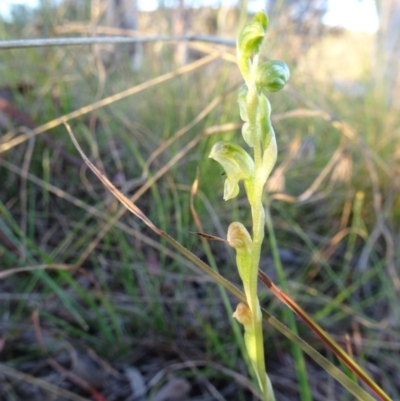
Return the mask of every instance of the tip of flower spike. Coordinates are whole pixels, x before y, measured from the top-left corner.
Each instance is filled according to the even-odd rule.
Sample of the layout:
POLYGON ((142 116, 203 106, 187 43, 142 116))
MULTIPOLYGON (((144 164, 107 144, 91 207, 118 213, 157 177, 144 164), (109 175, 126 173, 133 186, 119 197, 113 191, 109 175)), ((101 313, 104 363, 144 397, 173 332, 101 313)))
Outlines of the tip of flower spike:
POLYGON ((256 13, 252 21, 243 27, 243 28, 239 35, 237 44, 239 52, 245 59, 249 58, 253 54, 257 54, 260 50, 261 44, 264 38, 268 25, 268 18, 265 12, 261 11, 256 13))
POLYGON ((266 31, 268 27, 269 21, 268 17, 264 11, 260 11, 256 13, 253 19, 261 24, 265 31, 266 31))

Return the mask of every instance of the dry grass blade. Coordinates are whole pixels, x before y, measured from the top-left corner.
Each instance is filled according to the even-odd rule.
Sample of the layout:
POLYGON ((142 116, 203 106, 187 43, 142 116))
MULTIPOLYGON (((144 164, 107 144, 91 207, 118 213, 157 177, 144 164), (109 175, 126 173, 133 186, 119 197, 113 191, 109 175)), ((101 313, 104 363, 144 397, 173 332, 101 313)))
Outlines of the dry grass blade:
POLYGON ((357 235, 361 238, 366 239, 366 234, 363 230, 359 229, 349 228, 344 228, 335 234, 329 241, 326 247, 326 249, 322 250, 321 253, 324 259, 327 260, 330 258, 337 248, 342 240, 347 236, 352 233, 357 235))
POLYGON ((19 371, 3 364, 0 364, 0 373, 4 374, 13 379, 26 382, 33 386, 38 387, 53 394, 58 398, 62 397, 68 400, 73 401, 90 401, 86 398, 82 397, 78 395, 56 386, 44 380, 37 378, 25 373, 19 371))
MULTIPOLYGON (((187 144, 167 163, 161 168, 157 170, 157 172, 129 199, 125 197, 132 205, 148 190, 153 186, 155 182, 163 176, 168 171, 192 149, 199 143, 203 135, 210 135, 221 132, 234 130, 235 129, 240 129, 241 125, 240 125, 230 123, 222 125, 214 126, 207 129, 200 133, 187 144)), ((122 216, 126 213, 126 209, 128 209, 123 202, 121 202, 126 208, 120 209, 112 219, 104 226, 96 237, 88 247, 86 251, 82 254, 77 263, 79 267, 86 259, 105 235, 122 216)), ((117 189, 114 190, 120 193, 117 189)))
MULTIPOLYGON (((90 215, 94 216, 106 222, 109 222, 113 219, 108 215, 100 210, 96 207, 88 204, 57 187, 44 181, 37 177, 29 173, 28 173, 26 177, 30 181, 45 189, 55 195, 86 211, 90 215)), ((180 262, 198 274, 198 270, 195 266, 180 255, 168 249, 166 249, 158 242, 149 237, 137 230, 119 221, 113 221, 111 225, 114 225, 127 234, 132 236, 147 245, 153 248, 166 253, 170 257, 175 260, 180 259, 180 262)), ((0 158, 0 165, 5 167, 16 174, 22 175, 23 171, 18 167, 0 158)), ((2 238, 2 242, 7 239, 2 238)), ((4 272, 8 276, 8 271, 4 272)), ((78 266, 75 264, 74 269, 78 266)))
POLYGON ((135 204, 119 191, 115 188, 113 184, 109 181, 107 177, 100 172, 97 168, 87 157, 81 148, 74 135, 69 125, 66 122, 65 125, 72 140, 75 146, 83 159, 88 166, 95 174, 106 187, 126 208, 139 218, 156 233, 160 234, 161 232, 147 217, 135 204))
MULTIPOLYGON (((119 201, 129 210, 143 221, 156 232, 160 231, 141 211, 134 203, 136 201, 163 175, 185 155, 187 151, 193 148, 201 139, 202 135, 198 135, 191 141, 172 159, 162 168, 157 171, 157 173, 138 190, 131 199, 129 199, 114 187, 107 177, 102 174, 87 157, 76 140, 69 125, 64 123, 75 146, 88 166, 98 177, 102 182, 119 201)), ((238 127, 233 124, 225 124, 227 125, 212 127, 202 132, 203 135, 209 135, 226 130, 228 131, 238 127)), ((113 220, 120 219, 125 212, 125 210, 121 210, 113 220)))
POLYGON ((65 123, 68 132, 76 148, 85 162, 92 171, 100 180, 107 189, 132 213, 142 221, 157 234, 164 239, 183 255, 199 267, 210 276, 227 289, 234 295, 240 299, 246 301, 243 293, 229 281, 227 280, 212 269, 205 263, 166 233, 154 225, 140 209, 129 199, 118 190, 93 164, 87 157, 81 148, 74 135, 69 125, 65 123))
POLYGON ((277 287, 267 275, 263 271, 259 270, 258 277, 263 284, 281 301, 300 317, 305 324, 324 342, 327 347, 331 349, 334 353, 350 370, 356 374, 358 378, 364 382, 374 393, 380 399, 384 401, 393 401, 358 364, 355 360, 344 351, 311 317, 306 313, 304 309, 289 296, 277 287))
POLYGON ((0 154, 24 142, 30 138, 56 127, 66 122, 108 105, 161 83, 178 76, 201 67, 219 58, 220 52, 215 52, 194 62, 177 69, 177 70, 164 74, 148 81, 130 88, 117 94, 113 95, 69 113, 63 116, 48 122, 34 129, 28 133, 23 134, 0 144, 0 154))
POLYGON ((25 267, 18 267, 10 269, 3 271, 0 272, 0 279, 3 279, 10 276, 15 274, 33 271, 42 270, 73 270, 74 268, 73 266, 61 264, 49 264, 47 265, 41 265, 25 267))
MULTIPOLYGON (((75 374, 69 370, 64 367, 54 359, 48 356, 47 361, 50 366, 64 377, 73 383, 86 391, 91 394, 93 398, 97 401, 107 401, 105 397, 100 393, 89 383, 81 377, 75 374)), ((31 316, 36 336, 37 341, 41 350, 45 355, 47 352, 43 338, 43 335, 40 323, 39 312, 36 308, 33 312, 31 316)))
POLYGON ((161 144, 158 148, 151 153, 146 162, 143 169, 142 177, 147 177, 151 163, 163 152, 170 147, 170 145, 176 141, 185 134, 192 128, 206 117, 226 96, 232 89, 217 97, 212 101, 188 124, 182 128, 178 130, 175 134, 166 141, 161 144))
POLYGON ((193 182, 190 193, 190 209, 196 226, 199 231, 200 232, 190 232, 193 234, 197 235, 203 239, 216 241, 220 241, 225 243, 228 244, 228 242, 224 239, 223 238, 208 234, 204 233, 203 227, 200 219, 194 205, 194 199, 196 195, 198 190, 199 180, 199 170, 197 170, 196 177, 194 181, 193 182))
POLYGON ((208 360, 192 360, 179 363, 171 364, 165 367, 154 377, 153 377, 149 383, 149 385, 153 386, 157 384, 164 376, 168 376, 172 372, 181 370, 186 369, 190 369, 199 376, 202 372, 199 372, 198 368, 203 367, 212 368, 233 379, 243 387, 250 391, 256 399, 261 399, 260 395, 255 387, 248 378, 236 372, 221 365, 208 360))
POLYGON ((363 271, 366 270, 369 257, 375 243, 381 235, 383 237, 386 243, 386 252, 387 268, 397 292, 399 295, 400 289, 400 278, 394 262, 394 240, 386 225, 384 212, 382 209, 382 193, 381 193, 379 181, 377 173, 371 159, 371 155, 364 146, 362 149, 365 157, 365 161, 369 172, 373 188, 373 205, 376 217, 376 223, 371 234, 367 240, 366 244, 361 254, 358 264, 359 268, 363 271))
POLYGON ((298 196, 294 196, 288 195, 284 193, 280 193, 272 194, 269 198, 276 200, 281 200, 292 203, 297 202, 303 202, 309 199, 317 190, 333 168, 339 159, 341 155, 343 150, 341 146, 339 146, 334 153, 328 163, 313 182, 308 189, 298 196))

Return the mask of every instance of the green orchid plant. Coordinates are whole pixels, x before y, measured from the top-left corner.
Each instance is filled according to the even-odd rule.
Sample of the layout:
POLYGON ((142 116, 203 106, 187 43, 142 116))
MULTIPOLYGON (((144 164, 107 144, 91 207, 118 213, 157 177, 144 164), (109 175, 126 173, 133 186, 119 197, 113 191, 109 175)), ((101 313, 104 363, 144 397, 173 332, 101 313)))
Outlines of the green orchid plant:
POLYGON ((263 92, 276 92, 284 87, 290 76, 289 68, 284 62, 272 60, 259 65, 259 53, 268 25, 267 15, 262 11, 254 16, 253 21, 242 29, 237 42, 237 62, 245 83, 239 90, 238 99, 240 115, 243 121, 242 135, 247 145, 253 149, 253 158, 241 146, 228 142, 217 142, 212 148, 209 157, 220 163, 226 172, 226 178, 224 190, 224 200, 235 198, 239 193, 239 181, 243 182, 252 213, 252 236, 241 222, 234 222, 228 227, 227 241, 236 251, 236 261, 240 277, 243 283, 247 304, 240 302, 233 316, 244 326, 244 338, 247 351, 257 377, 259 385, 266 401, 276 400, 265 369, 262 323, 262 316, 257 293, 257 280, 261 249, 264 236, 265 217, 262 199, 266 182, 277 160, 277 148, 275 134, 271 122, 271 104, 263 92))

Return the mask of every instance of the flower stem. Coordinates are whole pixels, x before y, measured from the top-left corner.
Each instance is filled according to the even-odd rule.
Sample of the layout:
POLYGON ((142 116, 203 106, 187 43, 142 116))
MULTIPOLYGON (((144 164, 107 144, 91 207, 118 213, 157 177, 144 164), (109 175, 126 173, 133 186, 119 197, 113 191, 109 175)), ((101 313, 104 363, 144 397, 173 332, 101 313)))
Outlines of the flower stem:
POLYGON ((267 383, 264 355, 263 333, 261 312, 257 292, 257 275, 259 264, 262 244, 264 237, 264 228, 265 222, 264 211, 262 203, 263 188, 265 183, 264 179, 265 175, 262 172, 262 148, 257 120, 258 100, 257 89, 255 83, 255 74, 258 64, 258 55, 254 57, 250 77, 248 84, 248 92, 246 100, 250 127, 253 135, 254 152, 255 174, 253 184, 251 189, 251 193, 247 192, 252 214, 253 232, 251 256, 251 265, 250 269, 251 275, 249 279, 249 288, 245 291, 250 309, 252 313, 253 338, 255 350, 255 357, 254 366, 265 401, 274 399, 273 393, 269 394, 267 383))

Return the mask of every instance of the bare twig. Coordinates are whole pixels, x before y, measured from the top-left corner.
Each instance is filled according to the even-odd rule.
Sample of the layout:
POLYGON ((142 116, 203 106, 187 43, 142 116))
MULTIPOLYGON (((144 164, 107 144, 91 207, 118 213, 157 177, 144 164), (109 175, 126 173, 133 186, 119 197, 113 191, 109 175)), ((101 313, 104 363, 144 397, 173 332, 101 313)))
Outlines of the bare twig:
POLYGON ((234 47, 236 44, 234 39, 226 39, 214 36, 192 35, 188 36, 160 36, 140 37, 118 36, 85 37, 55 38, 22 39, 16 40, 0 41, 0 49, 5 49, 32 48, 37 47, 60 46, 82 45, 103 44, 107 43, 118 44, 139 43, 167 41, 177 42, 178 41, 194 41, 210 43, 234 47))

